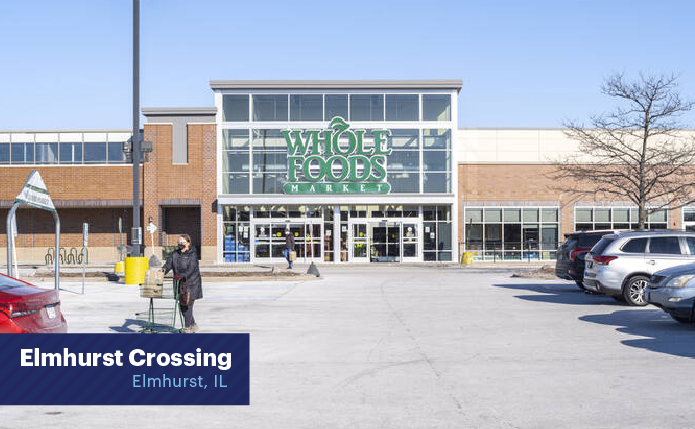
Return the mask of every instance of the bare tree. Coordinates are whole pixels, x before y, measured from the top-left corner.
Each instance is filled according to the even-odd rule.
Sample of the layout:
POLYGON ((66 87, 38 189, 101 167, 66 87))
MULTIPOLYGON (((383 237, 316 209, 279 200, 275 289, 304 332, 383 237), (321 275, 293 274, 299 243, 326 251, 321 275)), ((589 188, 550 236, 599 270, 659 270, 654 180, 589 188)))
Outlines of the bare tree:
POLYGON ((555 182, 554 189, 577 195, 592 195, 633 202, 639 209, 639 229, 644 228, 648 215, 661 210, 675 209, 695 202, 695 177, 693 166, 695 159, 695 137, 686 133, 678 118, 693 108, 694 102, 681 99, 677 89, 677 76, 647 76, 640 74, 639 80, 628 82, 621 73, 608 77, 601 89, 604 94, 617 98, 619 102, 614 111, 591 117, 591 126, 587 128, 575 122, 565 122, 565 135, 579 143, 579 152, 557 160, 557 170, 551 175, 555 182))

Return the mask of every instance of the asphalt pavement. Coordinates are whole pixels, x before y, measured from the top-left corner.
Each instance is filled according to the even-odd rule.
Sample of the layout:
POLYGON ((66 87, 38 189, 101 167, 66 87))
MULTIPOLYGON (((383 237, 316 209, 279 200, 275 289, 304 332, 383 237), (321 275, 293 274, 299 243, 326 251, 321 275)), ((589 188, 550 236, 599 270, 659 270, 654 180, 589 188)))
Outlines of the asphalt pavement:
MULTIPOLYGON (((693 383, 690 376, 695 368, 695 327, 676 323, 658 308, 630 308, 609 298, 584 294, 570 281, 511 278, 509 271, 448 267, 322 267, 320 279, 289 281, 204 281, 204 299, 196 302, 195 315, 202 332, 249 332, 251 336, 251 405, 247 407, 64 407, 0 407, 0 426, 28 428, 160 427, 357 428, 695 428, 695 415, 692 411, 693 383)), ((71 332, 131 332, 139 329, 134 313, 147 307, 136 287, 99 281, 88 282, 85 295, 78 294, 80 282, 63 282, 62 305, 71 332)))

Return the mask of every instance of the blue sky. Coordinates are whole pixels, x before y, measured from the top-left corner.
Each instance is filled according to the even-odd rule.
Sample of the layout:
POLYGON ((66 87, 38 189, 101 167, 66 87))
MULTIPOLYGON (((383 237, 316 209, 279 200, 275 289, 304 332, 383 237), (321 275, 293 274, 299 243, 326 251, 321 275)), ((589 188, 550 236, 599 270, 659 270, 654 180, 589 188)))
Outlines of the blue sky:
MULTIPOLYGON (((465 81, 460 96, 459 126, 472 127, 559 127, 565 118, 585 120, 589 115, 610 109, 614 102, 599 93, 600 82, 612 72, 679 73, 681 94, 695 99, 695 56, 692 49, 695 0, 464 1, 297 1, 141 0, 141 104, 146 107, 177 106, 210 106, 214 102, 209 79, 272 79, 457 78, 465 81)), ((62 129, 131 128, 131 0, 1 0, 0 11, 0 129, 62 129)), ((695 111, 682 119, 695 128, 695 111)))

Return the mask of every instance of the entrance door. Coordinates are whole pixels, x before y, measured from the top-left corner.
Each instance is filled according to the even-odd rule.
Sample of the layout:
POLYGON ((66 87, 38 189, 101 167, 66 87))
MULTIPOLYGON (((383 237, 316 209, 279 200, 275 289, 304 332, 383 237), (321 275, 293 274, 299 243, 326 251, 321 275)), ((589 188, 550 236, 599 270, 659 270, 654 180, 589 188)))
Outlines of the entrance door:
POLYGON ((403 261, 418 261, 418 229, 416 223, 403 223, 402 230, 402 244, 403 248, 402 251, 403 261))
POLYGON ((358 262, 369 262, 368 248, 369 244, 368 228, 368 224, 364 222, 358 223, 350 223, 350 233, 348 243, 349 249, 352 253, 351 260, 358 262))
POLYGON ((375 262, 400 262, 402 257, 401 246, 401 222, 380 222, 370 224, 370 261, 375 262))

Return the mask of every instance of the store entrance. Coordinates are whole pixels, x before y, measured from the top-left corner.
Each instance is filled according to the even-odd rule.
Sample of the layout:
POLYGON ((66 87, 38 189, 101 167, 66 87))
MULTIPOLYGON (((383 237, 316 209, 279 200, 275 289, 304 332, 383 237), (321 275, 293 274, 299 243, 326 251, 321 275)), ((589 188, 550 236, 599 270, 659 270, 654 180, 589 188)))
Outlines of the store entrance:
POLYGON ((369 223, 370 233, 370 262, 400 262, 402 257, 401 232, 401 222, 379 222, 379 223, 369 223))

